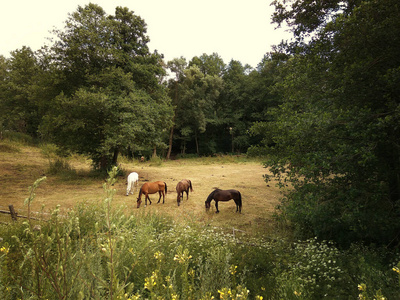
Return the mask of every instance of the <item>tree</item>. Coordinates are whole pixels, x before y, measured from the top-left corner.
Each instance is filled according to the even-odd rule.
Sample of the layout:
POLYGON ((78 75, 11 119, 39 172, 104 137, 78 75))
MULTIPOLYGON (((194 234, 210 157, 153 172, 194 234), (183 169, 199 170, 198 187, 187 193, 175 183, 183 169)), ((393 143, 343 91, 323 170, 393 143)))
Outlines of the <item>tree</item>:
POLYGON ((263 135, 269 159, 266 165, 281 182, 290 181, 294 188, 286 196, 282 208, 300 236, 317 236, 323 239, 332 239, 344 245, 357 241, 393 245, 399 241, 400 226, 397 221, 400 214, 400 149, 397 142, 400 135, 398 124, 400 119, 398 90, 400 75, 400 63, 397 50, 400 45, 400 41, 397 37, 400 31, 399 7, 396 1, 330 1, 326 2, 292 1, 275 1, 276 11, 274 18, 277 23, 287 21, 291 25, 296 38, 294 42, 285 46, 291 57, 281 68, 282 80, 274 87, 283 94, 283 103, 269 115, 273 122, 257 123, 252 130, 263 135))
POLYGON ((66 23, 65 31, 55 31, 59 39, 51 49, 49 56, 60 75, 58 86, 61 92, 52 105, 52 109, 42 125, 42 132, 53 138, 61 147, 90 155, 96 166, 104 169, 116 163, 119 153, 139 145, 155 148, 164 144, 162 140, 165 129, 171 125, 172 108, 164 87, 158 83, 165 73, 161 64, 162 57, 158 54, 150 52, 147 46, 146 25, 144 21, 125 8, 117 7, 115 16, 107 16, 102 8, 94 4, 90 4, 84 7, 79 6, 77 11, 70 16, 66 23))
POLYGON ((174 80, 170 80, 169 85, 169 91, 171 99, 173 99, 174 111, 173 123, 170 130, 169 141, 169 146, 167 155, 167 159, 169 159, 172 151, 173 138, 174 134, 176 116, 176 112, 181 109, 178 105, 183 103, 179 101, 180 90, 180 85, 184 77, 184 70, 187 64, 185 58, 181 57, 180 58, 176 58, 168 62, 167 66, 171 71, 175 73, 176 79, 174 80))
POLYGON ((35 137, 37 136, 37 129, 39 125, 41 117, 39 112, 37 92, 38 86, 42 72, 35 55, 31 49, 27 47, 22 48, 11 52, 11 57, 7 61, 3 56, 2 61, 2 65, 0 89, 0 105, 2 113, 2 121, 4 128, 28 134, 35 137))
POLYGON ((223 74, 225 69, 225 65, 222 59, 217 53, 213 53, 212 55, 208 55, 204 53, 199 57, 196 56, 192 58, 192 59, 189 63, 189 67, 196 66, 197 66, 204 75, 208 75, 221 77, 223 74))
POLYGON ((197 154, 200 154, 199 145, 199 134, 205 132, 207 125, 215 116, 215 102, 222 88, 223 82, 221 78, 215 75, 204 75, 197 66, 187 67, 183 72, 183 76, 181 82, 178 86, 179 90, 179 95, 177 98, 175 114, 175 125, 178 130, 179 128, 180 137, 183 141, 183 154, 185 151, 187 141, 188 141, 194 136, 195 145, 197 154))

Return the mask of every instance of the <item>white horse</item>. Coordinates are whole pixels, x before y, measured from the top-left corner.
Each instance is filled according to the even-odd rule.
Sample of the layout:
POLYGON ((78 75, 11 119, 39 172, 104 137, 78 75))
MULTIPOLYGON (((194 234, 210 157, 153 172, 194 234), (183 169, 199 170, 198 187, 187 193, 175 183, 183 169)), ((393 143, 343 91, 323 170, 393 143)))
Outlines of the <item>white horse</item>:
POLYGON ((127 178, 127 189, 126 196, 130 195, 129 194, 129 193, 133 194, 134 186, 136 186, 138 185, 139 177, 138 173, 134 172, 133 172, 129 174, 127 178))

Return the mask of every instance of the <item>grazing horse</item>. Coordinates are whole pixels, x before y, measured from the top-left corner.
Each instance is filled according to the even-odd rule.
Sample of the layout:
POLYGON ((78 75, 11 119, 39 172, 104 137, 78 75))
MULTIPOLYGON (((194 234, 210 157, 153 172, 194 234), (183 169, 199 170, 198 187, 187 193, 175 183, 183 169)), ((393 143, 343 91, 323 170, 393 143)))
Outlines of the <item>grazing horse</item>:
POLYGON ((191 180, 187 179, 184 179, 179 182, 178 183, 176 187, 177 195, 177 203, 179 207, 181 200, 182 197, 183 199, 183 193, 186 192, 187 198, 188 201, 189 189, 193 192, 193 190, 191 180))
POLYGON ((138 173, 134 172, 133 172, 129 174, 127 178, 127 187, 126 196, 130 195, 129 194, 129 193, 133 194, 134 188, 134 187, 138 185, 139 177, 138 173))
POLYGON ((228 201, 232 199, 235 201, 236 207, 237 208, 236 212, 240 212, 241 214, 242 201, 241 194, 239 191, 232 189, 227 190, 215 189, 214 191, 210 193, 205 203, 206 210, 210 210, 209 209, 211 205, 211 201, 214 199, 215 201, 216 213, 219 213, 218 206, 218 201, 228 201))
POLYGON ((157 203, 159 203, 161 198, 161 194, 163 197, 163 205, 165 201, 165 193, 167 193, 167 185, 165 182, 161 181, 157 181, 155 182, 147 182, 145 183, 141 186, 137 200, 137 208, 139 208, 142 201, 141 200, 142 194, 146 195, 145 196, 145 208, 147 205, 147 199, 149 200, 150 204, 152 203, 148 195, 151 194, 159 193, 159 199, 157 203))

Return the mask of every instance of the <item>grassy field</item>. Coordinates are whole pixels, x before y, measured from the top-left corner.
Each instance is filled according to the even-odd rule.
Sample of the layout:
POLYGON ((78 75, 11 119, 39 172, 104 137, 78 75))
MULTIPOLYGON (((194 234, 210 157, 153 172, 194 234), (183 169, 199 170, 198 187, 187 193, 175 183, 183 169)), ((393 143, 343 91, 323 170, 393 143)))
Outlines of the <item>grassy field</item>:
MULTIPOLYGON (((268 230, 272 215, 280 197, 280 193, 274 184, 267 185, 262 176, 268 171, 262 167, 261 161, 249 160, 243 157, 226 156, 220 157, 175 160, 156 163, 150 161, 142 163, 125 159, 120 160, 121 167, 127 174, 135 170, 139 175, 139 186, 145 182, 161 180, 166 182, 168 187, 165 204, 157 204, 158 195, 150 196, 154 204, 136 209, 137 188, 133 195, 126 196, 126 178, 121 176, 115 185, 116 193, 113 200, 113 207, 119 207, 124 206, 127 212, 137 213, 143 210, 150 212, 159 212, 171 216, 175 219, 182 220, 186 219, 232 230, 232 228, 243 230, 250 233, 260 233, 268 230), (236 207, 233 201, 219 203, 220 214, 215 214, 214 201, 211 209, 207 214, 203 203, 215 186, 224 189, 237 189, 242 193, 243 203, 242 214, 235 213, 236 207), (181 206, 177 207, 175 186, 183 177, 192 180, 194 190, 186 201, 186 194, 181 206)), ((0 209, 7 210, 9 204, 13 204, 17 212, 22 215, 25 213, 24 200, 29 194, 29 188, 35 180, 43 176, 47 176, 47 180, 40 185, 36 192, 36 197, 32 204, 32 211, 39 211, 44 207, 44 211, 51 211, 59 204, 62 211, 73 208, 76 203, 84 202, 88 205, 96 205, 103 201, 105 194, 103 188, 104 178, 95 177, 91 173, 90 161, 80 156, 76 156, 68 159, 68 164, 72 167, 72 171, 65 174, 51 175, 49 169, 50 163, 54 158, 41 148, 28 146, 2 141, 0 145, 0 209)), ((2 215, 2 219, 9 216, 2 215)))

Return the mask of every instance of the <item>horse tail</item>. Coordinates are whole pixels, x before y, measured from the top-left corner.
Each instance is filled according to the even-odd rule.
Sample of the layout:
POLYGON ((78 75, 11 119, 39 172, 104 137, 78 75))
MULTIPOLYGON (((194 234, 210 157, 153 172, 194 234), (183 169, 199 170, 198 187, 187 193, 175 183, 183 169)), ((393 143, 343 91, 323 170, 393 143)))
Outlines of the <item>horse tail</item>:
POLYGON ((242 205, 242 199, 240 191, 238 191, 239 196, 238 201, 239 199, 238 203, 239 201, 239 207, 241 211, 242 205))
POLYGON ((189 181, 189 186, 191 191, 193 192, 192 183, 190 179, 189 181))
POLYGON ((166 182, 164 182, 165 186, 165 193, 167 193, 167 186, 166 182))

